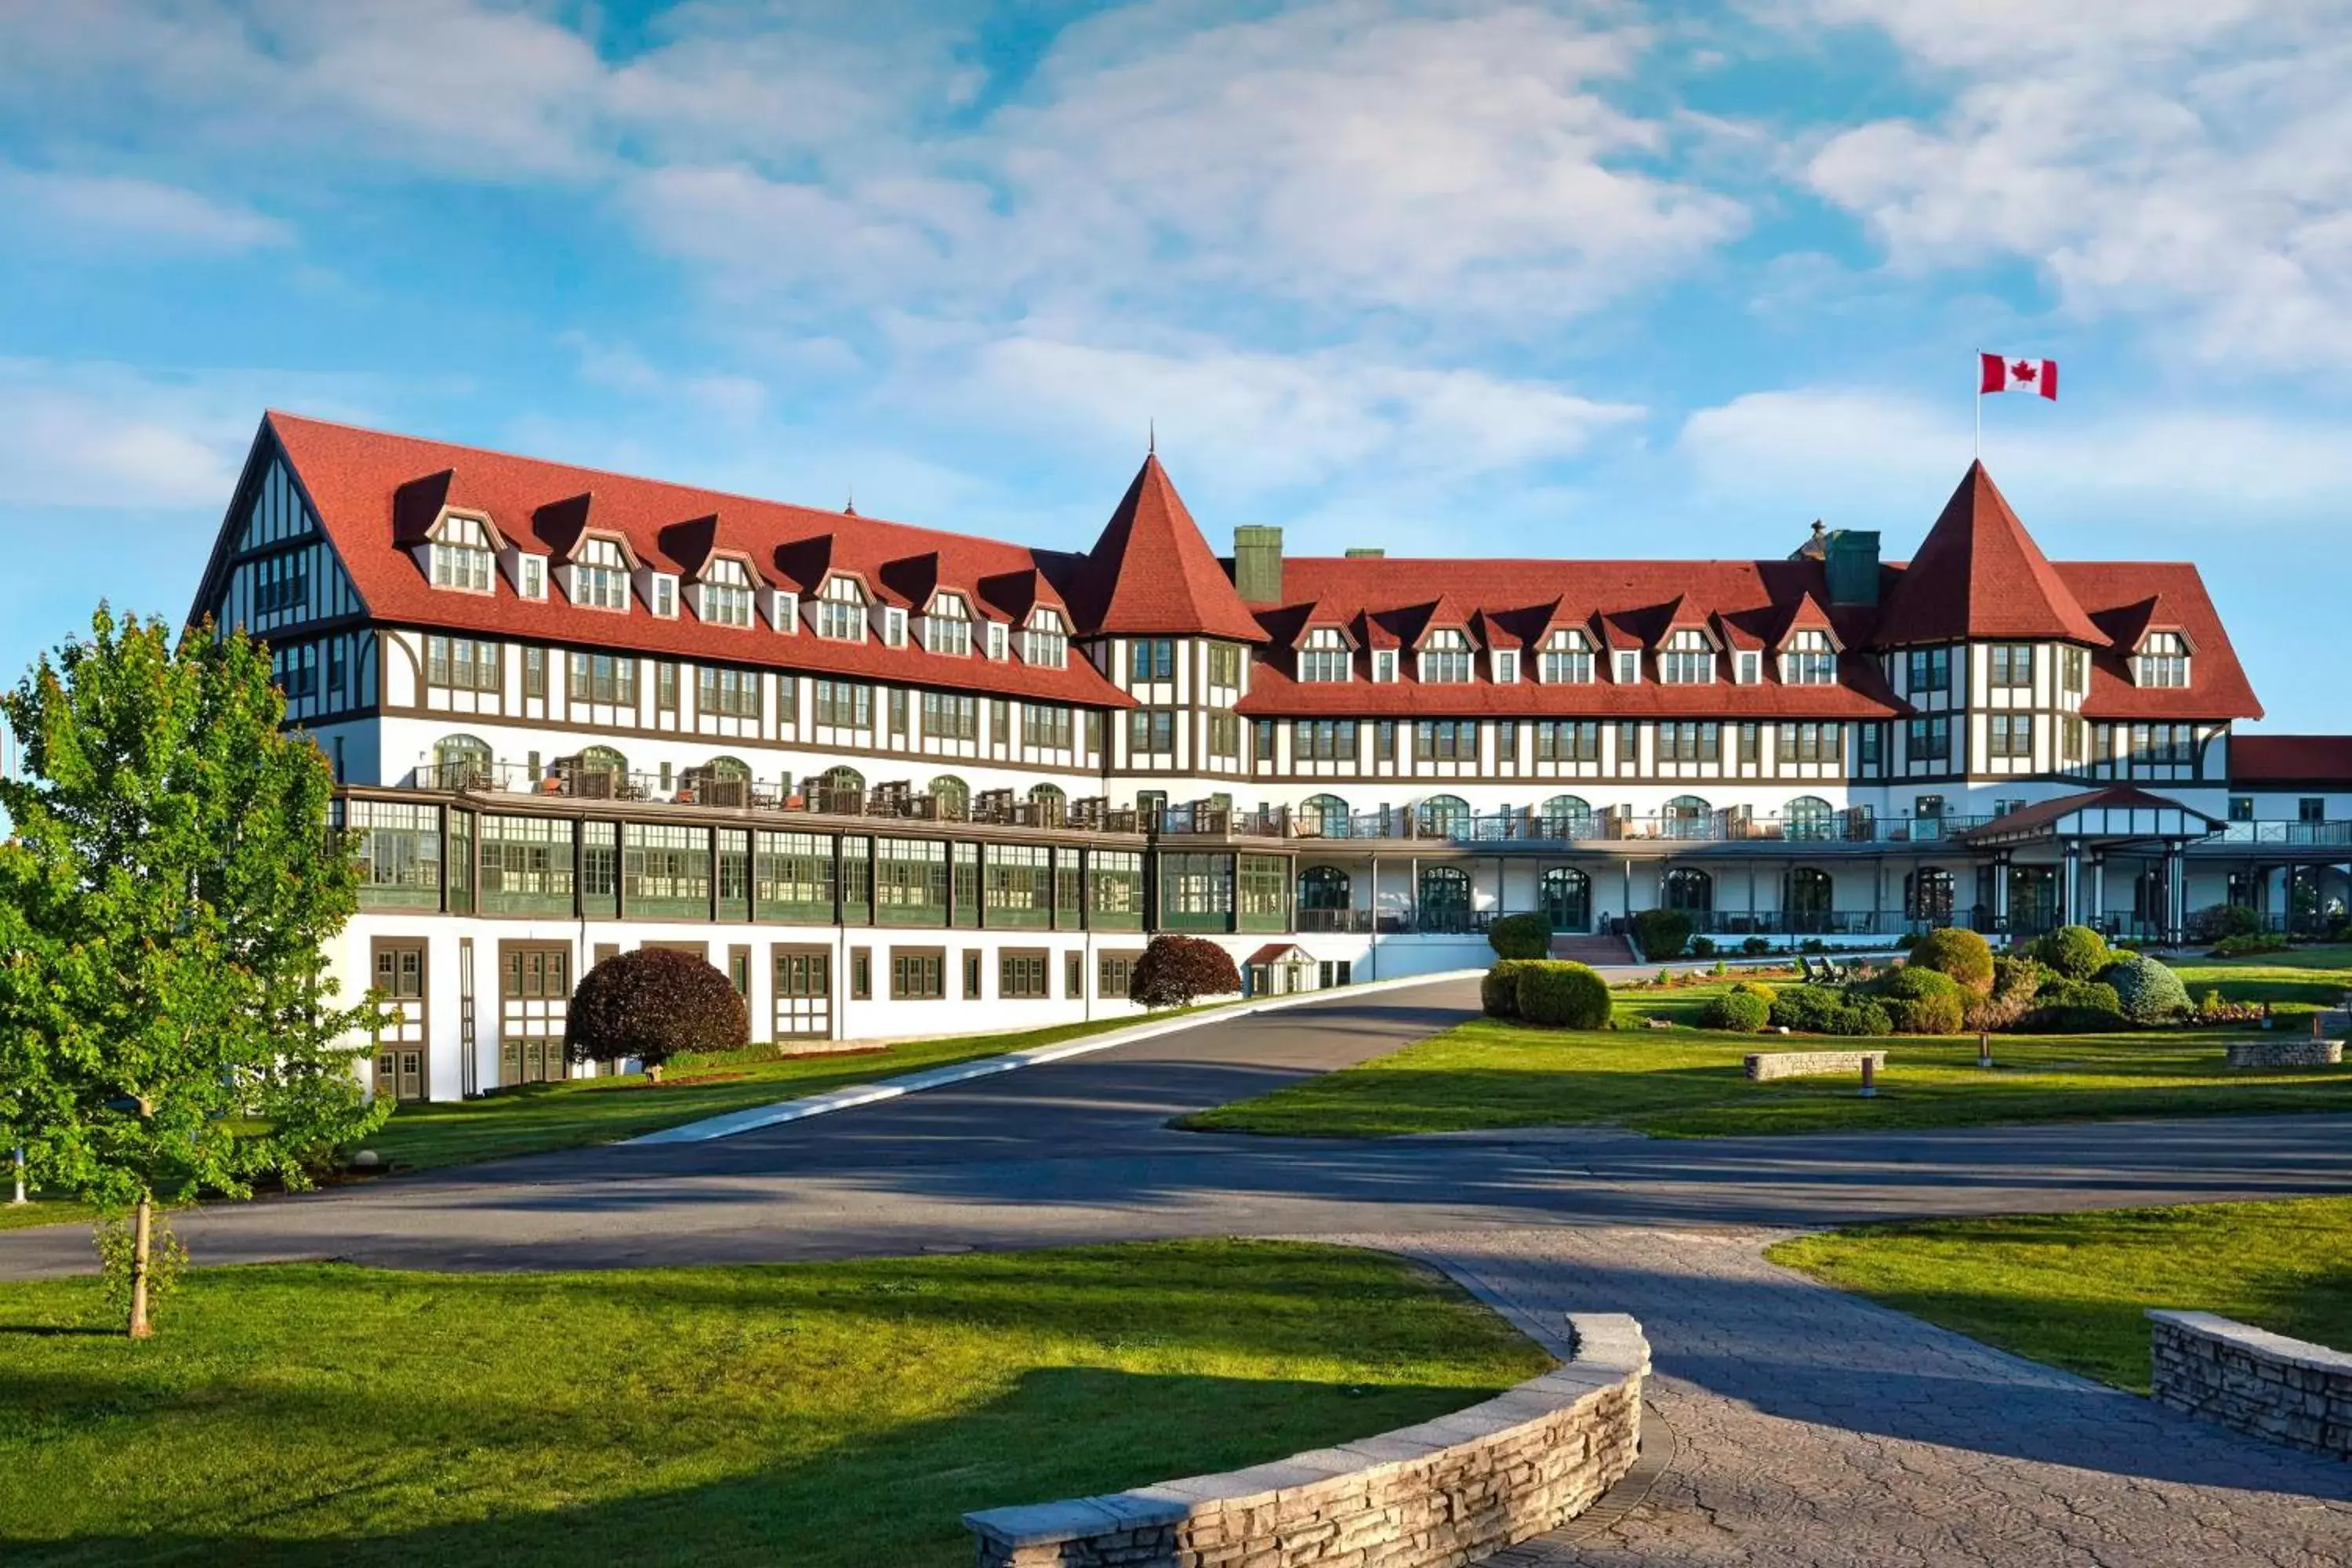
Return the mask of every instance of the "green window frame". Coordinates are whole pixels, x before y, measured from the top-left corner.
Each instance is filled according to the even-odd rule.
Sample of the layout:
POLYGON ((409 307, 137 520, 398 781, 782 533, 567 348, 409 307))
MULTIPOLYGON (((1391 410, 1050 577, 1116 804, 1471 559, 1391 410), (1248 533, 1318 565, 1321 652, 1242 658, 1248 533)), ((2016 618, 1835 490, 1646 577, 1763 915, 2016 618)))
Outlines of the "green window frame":
POLYGON ((575 911, 574 832, 572 822, 552 818, 485 815, 480 818, 478 909, 484 915, 548 915, 570 918, 575 911))
POLYGON ((1234 909, 1234 855, 1189 852, 1161 852, 1158 857, 1160 927, 1171 931, 1221 931, 1233 930, 1234 909))
POLYGON ((985 924, 992 928, 1045 929, 1051 926, 1052 896, 1050 852, 1045 846, 988 845, 983 864, 982 900, 985 924))
POLYGON ((831 924, 834 921, 837 875, 837 842, 834 836, 761 830, 755 835, 752 865, 753 913, 757 920, 789 924, 831 924))
POLYGON ((1087 916, 1088 924, 1095 929, 1139 931, 1145 925, 1143 857, 1140 851, 1094 849, 1088 852, 1087 868, 1087 916))
POLYGON ((949 884, 949 845, 938 840, 879 837, 874 840, 874 904, 876 923, 883 925, 936 927, 947 923, 949 884))
POLYGON ((711 833, 709 828, 680 825, 631 823, 624 825, 622 862, 623 906, 629 917, 709 920, 711 915, 711 833))
POLYGON ((433 805, 353 800, 342 805, 342 830, 346 842, 352 844, 359 865, 358 901, 361 908, 437 911, 442 900, 443 832, 440 808, 433 805))

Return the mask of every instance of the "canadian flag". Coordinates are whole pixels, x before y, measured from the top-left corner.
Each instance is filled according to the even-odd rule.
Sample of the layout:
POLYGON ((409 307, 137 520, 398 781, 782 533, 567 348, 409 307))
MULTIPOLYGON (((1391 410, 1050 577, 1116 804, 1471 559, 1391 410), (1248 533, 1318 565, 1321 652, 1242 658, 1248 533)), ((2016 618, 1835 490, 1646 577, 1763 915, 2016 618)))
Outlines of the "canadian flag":
POLYGON ((1980 353, 1980 395, 2007 392, 2034 392, 2050 400, 2056 400, 2058 394, 2058 364, 2053 360, 2010 359, 1994 353, 1980 353))

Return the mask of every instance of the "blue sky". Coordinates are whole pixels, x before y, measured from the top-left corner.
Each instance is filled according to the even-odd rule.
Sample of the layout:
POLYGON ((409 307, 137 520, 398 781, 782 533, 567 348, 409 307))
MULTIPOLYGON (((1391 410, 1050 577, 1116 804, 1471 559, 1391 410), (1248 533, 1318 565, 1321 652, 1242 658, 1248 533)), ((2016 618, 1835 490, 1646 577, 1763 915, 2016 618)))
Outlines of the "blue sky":
POLYGON ((1819 516, 1909 552, 1968 462, 1975 349, 2059 358, 2064 399, 1993 398, 1985 409, 1987 463, 2053 556, 2192 558, 2202 567, 2277 729, 2338 729, 2352 470, 2352 2, 1758 0, 1717 5, 1329 3, 562 5, 471 0, 81 0, 0 11, 0 669, 82 626, 94 601, 182 613, 254 425, 268 405, 825 505, 1055 545, 1088 542, 1140 458, 1147 426, 1213 541, 1240 522, 1281 522, 1296 552, 1377 543, 1398 554, 1779 555, 1819 516))

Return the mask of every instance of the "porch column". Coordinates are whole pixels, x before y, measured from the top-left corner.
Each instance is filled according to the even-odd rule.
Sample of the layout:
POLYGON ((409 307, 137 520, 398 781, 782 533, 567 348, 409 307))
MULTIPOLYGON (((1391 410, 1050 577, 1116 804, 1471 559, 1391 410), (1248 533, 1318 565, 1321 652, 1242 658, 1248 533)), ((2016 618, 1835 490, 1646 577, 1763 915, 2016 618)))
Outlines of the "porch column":
POLYGON ((2082 850, 2079 842, 2068 842, 2063 851, 2062 900, 2065 924, 2080 924, 2080 895, 2082 850))
POLYGON ((1629 856, 1621 861, 1622 870, 1622 894, 1620 913, 1629 923, 1632 913, 1631 903, 1631 859, 1629 856))
POLYGON ((2008 924, 2010 892, 2011 851, 2004 849, 1997 852, 1994 865, 1993 913, 1996 931, 2006 931, 2008 924))
POLYGON ((2106 901, 2105 889, 2105 856, 2095 853, 2092 858, 2092 898, 2096 922, 2104 931, 2106 912, 2106 901))
POLYGON ((2185 936, 2187 893, 2185 847, 2176 842, 2168 847, 2168 927, 2166 937, 2168 942, 2179 942, 2185 936))

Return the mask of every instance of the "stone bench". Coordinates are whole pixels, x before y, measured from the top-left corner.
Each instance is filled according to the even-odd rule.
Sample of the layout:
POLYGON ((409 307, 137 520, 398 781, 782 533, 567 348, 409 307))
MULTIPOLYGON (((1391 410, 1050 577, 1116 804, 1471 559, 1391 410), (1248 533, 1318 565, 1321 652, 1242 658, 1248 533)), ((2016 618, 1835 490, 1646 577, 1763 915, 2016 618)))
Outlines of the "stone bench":
POLYGON ((1744 1057, 1746 1078, 1757 1081, 1797 1077, 1859 1074, 1866 1058, 1874 1073, 1884 1071, 1887 1053, 1882 1050, 1807 1051, 1750 1053, 1744 1057))
POLYGON ((1354 1568, 1418 1568, 1470 1563, 1558 1528, 1591 1506, 1631 1468, 1639 1446, 1642 1389, 1649 1366, 1648 1344, 1634 1319, 1614 1314, 1570 1314, 1577 1349, 1571 1362, 1479 1405, 1420 1425, 1234 1472, 1171 1481, 1117 1494, 967 1514, 982 1568, 1205 1568, 1209 1565, 1334 1563, 1354 1568))
POLYGON ((2152 1365, 2151 1394, 2160 1405, 2252 1435, 2340 1458, 2352 1459, 2352 1354, 2280 1335, 2210 1313, 2150 1310, 2152 1365))
POLYGON ((2257 1040, 2229 1042, 2226 1048, 2226 1065, 2230 1068, 2284 1068, 2341 1065, 2343 1058, 2343 1042, 2336 1040, 2257 1040))

